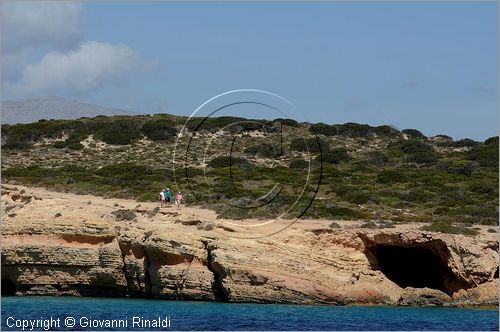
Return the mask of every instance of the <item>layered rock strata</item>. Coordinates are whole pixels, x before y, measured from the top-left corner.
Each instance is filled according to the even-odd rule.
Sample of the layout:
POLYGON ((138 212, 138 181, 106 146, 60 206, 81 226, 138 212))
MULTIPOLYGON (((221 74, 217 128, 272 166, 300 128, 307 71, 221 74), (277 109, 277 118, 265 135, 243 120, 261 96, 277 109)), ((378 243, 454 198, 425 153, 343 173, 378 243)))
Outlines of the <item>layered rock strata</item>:
POLYGON ((406 225, 385 229, 363 229, 354 222, 342 224, 340 228, 330 229, 327 222, 304 220, 272 236, 256 238, 234 237, 254 231, 248 227, 225 223, 206 210, 187 208, 178 211, 168 208, 158 211, 154 205, 123 200, 119 201, 87 196, 53 193, 36 189, 11 188, 2 189, 2 206, 4 218, 2 228, 2 290, 4 294, 27 295, 124 296, 165 299, 208 300, 235 302, 332 304, 439 305, 498 305, 498 235, 484 232, 474 237, 426 232, 406 225), (137 217, 131 221, 118 220, 112 212, 120 207, 133 210, 137 217))

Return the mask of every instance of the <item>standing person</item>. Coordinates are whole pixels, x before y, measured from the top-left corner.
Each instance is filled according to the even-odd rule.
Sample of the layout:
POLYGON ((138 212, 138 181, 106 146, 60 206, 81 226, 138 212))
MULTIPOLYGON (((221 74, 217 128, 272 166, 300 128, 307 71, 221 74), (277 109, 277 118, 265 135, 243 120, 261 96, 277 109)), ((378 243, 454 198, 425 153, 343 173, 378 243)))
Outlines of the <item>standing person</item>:
POLYGON ((167 206, 168 204, 169 200, 168 202, 167 192, 168 188, 165 189, 164 188, 162 192, 164 197, 165 203, 167 206))
POLYGON ((182 195, 180 191, 179 191, 176 196, 175 199, 175 203, 177 207, 178 210, 180 208, 180 204, 184 201, 184 197, 182 195))
POLYGON ((165 192, 164 191, 165 197, 165 198, 167 205, 171 204, 173 201, 173 194, 171 190, 169 189, 171 188, 167 188, 165 192))
POLYGON ((163 207, 165 203, 165 192, 164 194, 165 189, 164 189, 159 193, 160 197, 160 206, 163 207))

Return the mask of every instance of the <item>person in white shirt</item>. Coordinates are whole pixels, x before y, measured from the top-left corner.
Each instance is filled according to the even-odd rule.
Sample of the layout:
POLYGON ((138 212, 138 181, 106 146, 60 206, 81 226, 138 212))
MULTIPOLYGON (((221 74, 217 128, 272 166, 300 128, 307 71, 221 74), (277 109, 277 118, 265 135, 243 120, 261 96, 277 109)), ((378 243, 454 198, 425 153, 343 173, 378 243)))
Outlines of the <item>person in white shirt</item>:
POLYGON ((160 197, 160 203, 161 201, 160 205, 162 208, 165 204, 165 195, 164 193, 165 189, 164 189, 159 193, 160 197))

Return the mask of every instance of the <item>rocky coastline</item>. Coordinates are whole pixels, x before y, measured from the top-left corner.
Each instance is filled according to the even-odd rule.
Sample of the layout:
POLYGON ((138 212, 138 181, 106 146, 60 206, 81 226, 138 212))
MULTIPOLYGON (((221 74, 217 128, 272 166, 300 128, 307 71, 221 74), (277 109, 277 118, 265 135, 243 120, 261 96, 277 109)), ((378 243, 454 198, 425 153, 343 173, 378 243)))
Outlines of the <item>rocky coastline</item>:
POLYGON ((413 225, 373 229, 362 228, 355 222, 339 222, 340 228, 331 228, 328 221, 301 221, 271 237, 249 238, 235 237, 250 231, 249 227, 234 225, 216 218, 213 212, 194 208, 175 209, 171 208, 158 209, 156 204, 53 192, 42 189, 10 185, 2 187, 2 295, 104 296, 152 298, 158 299, 269 303, 348 305, 451 306, 498 307, 498 234, 483 232, 476 236, 454 235, 422 231, 413 225), (132 211, 132 218, 119 218, 116 211, 132 211))

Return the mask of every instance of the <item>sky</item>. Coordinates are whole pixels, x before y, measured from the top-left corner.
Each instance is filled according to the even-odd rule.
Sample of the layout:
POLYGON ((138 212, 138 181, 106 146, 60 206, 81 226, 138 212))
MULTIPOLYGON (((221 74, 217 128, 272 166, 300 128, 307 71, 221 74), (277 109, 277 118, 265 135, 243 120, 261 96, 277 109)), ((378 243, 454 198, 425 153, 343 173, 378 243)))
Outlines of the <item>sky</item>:
MULTIPOLYGON (((242 3, 220 2, 209 3, 141 2, 3 2, 2 8, 2 100, 10 100, 51 95, 137 112, 188 115, 208 99, 230 90, 247 88, 269 91, 289 100, 296 107, 292 117, 313 122, 336 123, 355 122, 376 125, 390 124, 399 129, 417 128, 427 135, 447 134, 457 139, 466 138, 482 140, 499 133, 498 2, 392 2, 242 3)), ((248 107, 238 114, 249 118, 267 116, 248 107)))

